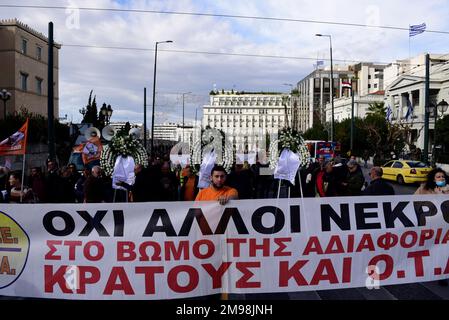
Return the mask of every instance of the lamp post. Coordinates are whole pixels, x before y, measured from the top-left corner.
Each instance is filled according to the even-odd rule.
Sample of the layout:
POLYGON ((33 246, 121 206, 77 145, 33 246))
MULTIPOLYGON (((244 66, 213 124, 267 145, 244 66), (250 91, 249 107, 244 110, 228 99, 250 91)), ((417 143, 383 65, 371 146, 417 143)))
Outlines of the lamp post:
MULTIPOLYGON (((289 127, 288 118, 288 110, 286 104, 285 107, 286 121, 287 127, 289 127)), ((285 83, 282 85, 289 86, 290 86, 291 90, 290 91, 290 95, 292 98, 292 93, 294 85, 289 83, 285 83)), ((293 121, 293 111, 291 107, 290 109, 292 110, 291 118, 293 121)), ((291 105, 291 101, 294 99, 288 99, 291 105)), ((292 120, 291 126, 293 129, 293 122, 292 120)))
POLYGON ((187 94, 191 94, 193 92, 185 92, 187 93, 182 93, 182 106, 183 110, 182 119, 182 142, 184 142, 184 129, 185 125, 184 121, 184 117, 185 103, 184 104, 185 99, 185 95, 187 94))
POLYGON ((153 157, 154 153, 154 121, 155 103, 155 99, 156 79, 157 57, 157 50, 158 44, 163 43, 171 43, 174 41, 170 40, 166 40, 168 41, 155 42, 155 49, 154 68, 153 88, 152 107, 152 117, 151 136, 151 154, 153 157))
POLYGON ((333 67, 332 48, 332 39, 331 35, 320 34, 316 34, 316 36, 321 37, 328 37, 330 41, 330 56, 331 70, 330 89, 331 109, 331 115, 332 113, 331 120, 331 141, 333 141, 334 137, 334 106, 333 89, 334 91, 333 84, 333 67))
POLYGON ((435 108, 434 109, 433 111, 434 113, 434 147, 432 151, 432 162, 433 166, 436 166, 436 162, 437 150, 436 152, 437 146, 437 131, 436 127, 438 118, 439 118, 438 113, 440 110, 442 117, 447 110, 449 105, 444 99, 442 101, 428 108, 427 112, 431 113, 430 112, 431 107, 435 108))
POLYGON ((6 103, 11 97, 11 93, 9 92, 5 89, 4 88, 1 92, 0 90, 0 99, 3 100, 4 106, 4 119, 6 119, 6 103))

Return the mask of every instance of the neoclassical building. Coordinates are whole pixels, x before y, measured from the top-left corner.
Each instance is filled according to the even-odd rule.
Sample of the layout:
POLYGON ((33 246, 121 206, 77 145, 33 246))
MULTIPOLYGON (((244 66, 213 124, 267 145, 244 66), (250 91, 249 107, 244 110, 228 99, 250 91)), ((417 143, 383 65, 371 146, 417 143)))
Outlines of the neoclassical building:
MULTIPOLYGON (((425 94, 425 55, 421 55, 411 60, 405 60, 392 66, 397 71, 393 73, 397 76, 388 86, 385 93, 386 104, 392 108, 392 122, 407 125, 411 128, 411 134, 410 141, 422 150, 424 146, 425 94), (413 107, 413 113, 407 117, 407 112, 410 105, 413 107)), ((430 102, 431 106, 435 106, 443 100, 449 102, 449 55, 438 55, 432 54, 430 57, 430 102)), ((434 143, 433 139, 434 135, 434 113, 431 111, 429 119, 429 143, 430 153, 434 143)), ((439 111, 437 116, 441 117, 442 115, 439 111)))

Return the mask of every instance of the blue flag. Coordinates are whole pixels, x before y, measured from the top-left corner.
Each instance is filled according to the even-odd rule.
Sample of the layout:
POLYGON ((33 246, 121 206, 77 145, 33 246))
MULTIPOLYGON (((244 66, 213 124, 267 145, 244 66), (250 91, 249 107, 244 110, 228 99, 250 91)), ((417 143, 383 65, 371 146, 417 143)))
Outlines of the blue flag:
POLYGON ((409 117, 413 115, 414 109, 414 108, 409 98, 407 98, 407 112, 405 118, 408 122, 409 117))
POLYGON ((409 30, 409 37, 412 37, 422 33, 426 30, 426 25, 424 22, 423 24, 417 25, 410 25, 409 30))
POLYGON ((393 113, 390 105, 387 106, 386 115, 386 120, 389 122, 391 122, 392 113, 393 113))

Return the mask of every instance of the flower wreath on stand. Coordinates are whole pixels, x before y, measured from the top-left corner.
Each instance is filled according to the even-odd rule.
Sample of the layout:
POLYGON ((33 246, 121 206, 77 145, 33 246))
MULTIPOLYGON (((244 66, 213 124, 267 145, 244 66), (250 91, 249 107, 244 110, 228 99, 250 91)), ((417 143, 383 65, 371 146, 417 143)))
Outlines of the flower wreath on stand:
POLYGON ((126 132, 126 130, 119 130, 116 135, 112 138, 111 142, 103 148, 103 150, 100 161, 100 165, 106 176, 110 176, 113 172, 116 159, 119 155, 125 157, 130 156, 135 160, 135 164, 139 164, 144 166, 144 167, 148 166, 148 158, 147 153, 145 149, 141 143, 126 132))
POLYGON ((294 184, 296 174, 299 168, 307 166, 309 163, 310 155, 307 147, 301 135, 298 131, 291 128, 283 128, 280 132, 278 140, 273 141, 270 145, 270 168, 276 168, 275 173, 275 178, 283 180, 287 180, 294 184))
POLYGON ((197 166, 201 164, 203 160, 205 155, 209 153, 212 149, 219 150, 221 147, 221 153, 222 157, 219 164, 223 166, 229 174, 232 167, 233 159, 233 150, 232 143, 226 137, 222 130, 209 128, 201 132, 201 138, 192 145, 190 152, 190 161, 192 170, 194 174, 199 173, 197 166))

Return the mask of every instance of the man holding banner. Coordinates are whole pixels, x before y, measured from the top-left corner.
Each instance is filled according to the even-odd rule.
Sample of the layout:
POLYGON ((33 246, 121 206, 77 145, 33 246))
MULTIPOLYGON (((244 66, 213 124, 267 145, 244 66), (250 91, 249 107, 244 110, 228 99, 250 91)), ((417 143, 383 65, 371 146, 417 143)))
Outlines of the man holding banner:
POLYGON ((195 201, 208 201, 217 200, 221 205, 225 205, 228 201, 234 199, 238 199, 238 193, 236 189, 226 186, 225 187, 226 177, 226 170, 221 166, 215 165, 211 171, 211 185, 207 188, 201 190, 196 197, 195 201))

